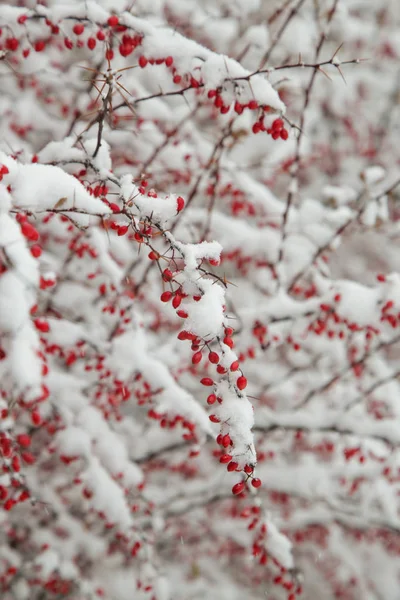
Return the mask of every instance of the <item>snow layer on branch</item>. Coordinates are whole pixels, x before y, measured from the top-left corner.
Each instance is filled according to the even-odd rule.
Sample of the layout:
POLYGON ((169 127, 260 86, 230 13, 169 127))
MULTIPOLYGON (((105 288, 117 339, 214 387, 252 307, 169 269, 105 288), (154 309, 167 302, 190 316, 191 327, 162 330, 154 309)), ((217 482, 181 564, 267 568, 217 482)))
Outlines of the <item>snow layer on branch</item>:
POLYGON ((292 544, 286 536, 280 532, 271 520, 267 520, 267 537, 265 542, 265 546, 268 554, 278 560, 281 565, 287 569, 292 569, 294 566, 294 561, 292 553, 292 544))
MULTIPOLYGON (((190 73, 196 78, 196 73, 201 74, 206 89, 220 87, 225 80, 229 82, 234 77, 245 77, 251 73, 245 69, 236 61, 223 55, 214 53, 194 41, 184 37, 177 31, 170 28, 155 27, 150 24, 130 15, 124 14, 124 22, 145 35, 142 44, 144 54, 159 58, 171 55, 179 72, 190 73)), ((255 97, 260 104, 268 105, 277 111, 284 112, 285 107, 278 94, 264 76, 256 75, 251 78, 251 86, 242 80, 239 84, 244 84, 244 94, 251 99, 255 97)))
POLYGON ((182 415, 187 419, 197 424, 203 433, 211 433, 212 431, 206 412, 187 391, 178 385, 167 367, 153 357, 147 348, 147 343, 144 331, 137 326, 134 330, 130 330, 114 339, 107 362, 123 380, 135 372, 140 372, 146 380, 150 381, 153 389, 162 389, 161 393, 157 394, 154 398, 157 403, 158 410, 174 415, 182 415))
POLYGON ((96 458, 92 457, 90 465, 81 475, 83 481, 94 494, 90 500, 96 510, 104 512, 107 518, 110 522, 115 523, 124 528, 131 526, 132 520, 123 489, 114 481, 96 458))
MULTIPOLYGON (((42 211, 54 209, 74 209, 90 214, 98 214, 105 215, 111 213, 111 209, 98 199, 91 196, 77 179, 55 166, 36 164, 19 164, 0 152, 0 163, 7 166, 10 173, 4 177, 4 183, 12 185, 12 199, 13 205, 21 209, 36 211, 42 211)), ((82 224, 88 224, 90 217, 74 214, 74 220, 82 224)))
POLYGON ((141 194, 137 186, 133 184, 131 175, 127 175, 121 178, 121 194, 126 202, 132 201, 138 210, 140 217, 149 217, 155 223, 163 224, 172 218, 177 215, 177 195, 173 194, 163 197, 151 197, 141 194))
POLYGON ((223 399, 223 402, 216 407, 214 412, 218 416, 222 423, 228 423, 229 427, 229 432, 234 444, 234 456, 238 463, 242 466, 246 464, 256 464, 256 455, 253 436, 251 430, 254 424, 254 419, 253 408, 250 402, 244 393, 237 390, 228 381, 224 380, 217 385, 217 395, 223 399))
POLYGON ((183 303, 183 307, 188 310, 189 315, 185 323, 185 329, 204 339, 212 339, 221 334, 224 317, 223 307, 225 294, 223 288, 218 284, 213 285, 212 281, 202 281, 202 288, 203 294, 199 302, 183 303))

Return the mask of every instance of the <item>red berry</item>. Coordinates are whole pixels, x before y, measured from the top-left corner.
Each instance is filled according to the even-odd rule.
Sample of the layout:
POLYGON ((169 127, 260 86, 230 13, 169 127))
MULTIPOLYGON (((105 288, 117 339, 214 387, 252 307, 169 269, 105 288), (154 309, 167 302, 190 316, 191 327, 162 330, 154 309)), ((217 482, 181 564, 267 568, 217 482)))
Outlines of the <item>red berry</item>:
POLYGON ((43 40, 39 40, 35 42, 34 47, 34 48, 36 52, 40 52, 44 50, 46 45, 44 41, 43 40))
POLYGON ((259 488, 260 487, 262 483, 260 479, 258 478, 253 478, 251 482, 253 487, 255 488, 259 488))
POLYGON ((236 461, 232 461, 228 464, 227 469, 229 472, 236 471, 239 465, 238 464, 236 461))
POLYGON ((233 348, 234 344, 234 343, 231 337, 227 336, 226 336, 223 341, 225 345, 226 345, 231 348, 233 348))
POLYGON ((180 195, 177 199, 177 212, 178 212, 182 211, 185 205, 185 201, 184 200, 180 195))
POLYGON ((275 119, 272 124, 272 128, 273 130, 277 130, 279 131, 284 127, 284 123, 282 119, 278 118, 279 119, 275 119))
POLYGON ((8 38, 5 43, 6 45, 6 49, 11 51, 15 51, 17 50, 19 46, 19 42, 17 38, 13 37, 12 38, 8 38))
POLYGON ((93 50, 96 46, 96 39, 92 37, 89 37, 87 41, 87 45, 90 50, 93 50))
POLYGON ((29 447, 31 444, 31 439, 29 435, 27 434, 19 434, 16 439, 20 446, 24 447, 25 448, 29 447))
POLYGON ((40 332, 45 333, 49 332, 50 328, 49 323, 46 321, 42 319, 39 318, 34 320, 34 324, 35 326, 40 332))
POLYGON ((209 377, 205 377, 201 379, 200 382, 202 385, 207 386, 209 387, 214 385, 214 381, 210 378, 209 377))
POLYGON ((283 129, 280 131, 280 135, 281 139, 286 140, 288 139, 288 135, 289 135, 287 130, 285 129, 283 129))
POLYGON ((113 15, 109 17, 107 22, 110 27, 115 27, 119 24, 119 20, 117 16, 115 15, 113 15))
POLYGON ((165 269, 162 274, 162 276, 163 280, 167 282, 172 280, 173 276, 173 274, 170 269, 165 269))
POLYGON ((247 384, 247 380, 243 375, 239 377, 236 383, 237 386, 239 390, 242 390, 246 388, 247 384))
POLYGON ((99 30, 98 32, 97 30, 96 36, 99 41, 104 41, 106 36, 105 37, 105 33, 101 30, 99 30))
POLYGON ((172 302, 172 306, 176 309, 179 307, 182 301, 182 295, 178 292, 177 292, 172 302))
POLYGON ((173 58, 172 56, 168 56, 165 60, 165 63, 167 67, 171 67, 173 63, 173 58))
POLYGON ((16 472, 19 472, 21 468, 20 460, 18 456, 16 455, 14 455, 12 459, 11 465, 13 470, 16 472))
POLYGON ((194 353, 192 357, 192 364, 197 364, 201 361, 202 357, 202 353, 203 352, 199 351, 195 353, 194 353))
POLYGON ((230 437, 229 434, 227 434, 222 437, 221 444, 224 448, 226 448, 230 446, 232 442, 230 437))
POLYGON ((34 258, 38 258, 41 256, 42 252, 42 250, 40 246, 38 245, 32 245, 30 249, 31 254, 34 258))
POLYGON ((141 55, 139 58, 139 59, 138 63, 141 68, 145 68, 147 66, 148 62, 147 58, 145 56, 141 55))
POLYGON ((15 502, 14 500, 9 498, 4 504, 3 506, 4 510, 9 511, 12 509, 15 504, 15 502))
POLYGON ((222 456, 221 454, 219 461, 221 464, 225 464, 230 462, 232 458, 232 456, 228 454, 223 454, 222 456))
POLYGON ((220 419, 215 415, 213 414, 209 416, 209 420, 214 423, 219 423, 220 421, 220 419))
POLYGON ((33 225, 32 225, 27 221, 25 221, 21 223, 21 231, 25 238, 26 237, 28 240, 33 241, 37 241, 39 238, 39 234, 38 232, 33 225))
POLYGON ((130 55, 133 51, 133 46, 130 44, 121 44, 119 47, 119 51, 121 55, 121 56, 126 57, 130 55))
POLYGON ((129 226, 127 225, 122 225, 124 226, 119 226, 117 232, 117 236, 123 236, 128 232, 129 226))
POLYGON ((160 297, 161 301, 166 303, 167 302, 172 298, 172 292, 170 291, 166 291, 162 293, 160 297))
POLYGON ((40 425, 42 421, 40 413, 36 410, 33 410, 31 414, 31 418, 33 425, 37 425, 36 426, 40 425))
POLYGON ((235 495, 241 494, 243 491, 245 487, 245 483, 243 481, 236 483, 232 488, 232 493, 235 495))
POLYGON ((219 355, 215 352, 211 351, 209 354, 208 358, 210 362, 214 364, 218 364, 219 362, 219 355))
POLYGON ((213 405, 216 402, 217 398, 215 394, 210 394, 207 398, 207 402, 209 405, 213 405))
POLYGON ((78 36, 82 34, 84 31, 84 25, 81 23, 76 23, 73 28, 73 30, 74 34, 78 36))
MULTIPOLYGON (((34 456, 29 452, 22 452, 21 455, 22 458, 25 463, 30 465, 34 464, 36 460, 34 456)), ((36 423, 39 424, 41 423, 36 423)))

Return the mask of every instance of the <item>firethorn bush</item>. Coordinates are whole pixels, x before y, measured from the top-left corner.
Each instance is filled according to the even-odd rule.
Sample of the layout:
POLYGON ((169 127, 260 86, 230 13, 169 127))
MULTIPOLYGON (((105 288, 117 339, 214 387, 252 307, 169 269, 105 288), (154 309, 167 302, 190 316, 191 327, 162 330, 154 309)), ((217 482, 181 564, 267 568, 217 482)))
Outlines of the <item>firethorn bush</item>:
POLYGON ((3 600, 91 599, 128 600, 263 600, 398 600, 400 541, 400 365, 400 244, 399 175, 400 19, 398 0, 229 0, 14 0, 0 5, 0 595, 3 600))

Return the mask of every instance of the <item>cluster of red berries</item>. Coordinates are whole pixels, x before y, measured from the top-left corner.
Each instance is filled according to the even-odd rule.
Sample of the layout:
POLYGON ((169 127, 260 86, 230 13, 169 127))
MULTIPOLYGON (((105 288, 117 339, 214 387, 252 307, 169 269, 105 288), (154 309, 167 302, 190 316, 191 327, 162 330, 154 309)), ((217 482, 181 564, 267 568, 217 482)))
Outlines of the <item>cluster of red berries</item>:
POLYGON ((161 428, 166 429, 164 428, 174 429, 178 424, 186 431, 182 436, 184 440, 192 442, 196 440, 196 436, 195 432, 196 428, 196 424, 186 419, 181 415, 176 415, 172 418, 168 418, 166 413, 159 413, 153 408, 148 410, 147 416, 151 419, 158 421, 161 428))
POLYGON ((276 119, 272 122, 271 127, 266 127, 264 123, 264 115, 262 115, 258 121, 253 125, 252 130, 254 134, 265 132, 271 136, 275 140, 279 139, 287 140, 289 135, 287 130, 284 127, 284 121, 280 118, 276 119))
MULTIPOLYGON (((16 436, 15 442, 2 431, 0 434, 0 449, 2 457, 8 462, 3 463, 2 469, 3 473, 18 474, 21 470, 21 458, 24 463, 31 465, 35 463, 35 457, 27 450, 31 444, 31 439, 29 435, 25 434, 20 434, 16 436)), ((11 487, 0 486, 0 500, 3 501, 3 509, 9 511, 17 504, 26 501, 30 496, 29 491, 25 489, 17 493, 17 490, 21 487, 21 483, 18 478, 12 477, 11 482, 11 487), (11 492, 15 489, 15 493, 11 492)))
POLYGON ((160 65, 165 63, 165 64, 168 68, 173 66, 174 60, 172 56, 168 56, 164 58, 160 58, 156 59, 152 58, 147 58, 146 56, 142 55, 141 55, 138 60, 139 67, 141 68, 145 68, 148 64, 153 65, 160 65))
POLYGON ((25 238, 29 241, 36 242, 39 238, 39 233, 33 225, 27 220, 27 216, 22 213, 17 213, 16 220, 20 223, 21 232, 25 238))
MULTIPOLYGON (((237 114, 242 114, 245 109, 253 110, 263 110, 264 112, 268 112, 272 109, 267 105, 261 105, 254 99, 246 103, 242 103, 236 100, 234 104, 234 109, 237 114)), ((219 110, 221 114, 225 114, 231 109, 231 104, 225 104, 221 94, 221 90, 217 89, 212 89, 208 91, 207 97, 214 100, 214 106, 219 110)), ((197 84, 193 85, 193 78, 191 81, 191 87, 199 87, 200 83, 195 80, 197 84)))

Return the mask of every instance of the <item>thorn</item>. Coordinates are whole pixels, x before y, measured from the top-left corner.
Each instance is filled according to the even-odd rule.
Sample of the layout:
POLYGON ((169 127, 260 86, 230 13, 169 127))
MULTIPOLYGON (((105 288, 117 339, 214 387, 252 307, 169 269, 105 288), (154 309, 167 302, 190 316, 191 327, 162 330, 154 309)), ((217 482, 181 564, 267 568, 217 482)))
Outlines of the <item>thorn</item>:
POLYGON ((347 85, 347 83, 343 73, 339 65, 336 66, 336 67, 340 74, 345 84, 347 85))
POLYGON ((333 81, 332 80, 329 76, 322 68, 322 66, 321 68, 319 65, 318 70, 322 73, 327 77, 329 81, 333 81))
POLYGON ((334 53, 331 59, 331 61, 333 60, 340 50, 344 44, 344 42, 342 42, 334 53))

